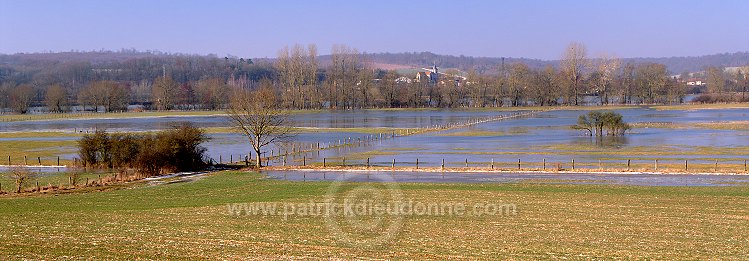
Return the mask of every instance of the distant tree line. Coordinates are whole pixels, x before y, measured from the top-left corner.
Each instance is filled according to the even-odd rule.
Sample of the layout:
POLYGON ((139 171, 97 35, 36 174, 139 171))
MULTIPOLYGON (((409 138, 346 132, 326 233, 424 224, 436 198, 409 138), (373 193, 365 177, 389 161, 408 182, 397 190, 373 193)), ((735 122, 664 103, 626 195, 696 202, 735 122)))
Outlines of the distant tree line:
MULTIPOLYGON (((516 59, 490 68, 482 65, 484 59, 466 59, 472 67, 465 72, 453 69, 441 70, 417 81, 416 72, 373 69, 371 56, 344 45, 333 46, 330 55, 319 56, 316 45, 283 47, 275 60, 254 60, 234 57, 171 55, 128 55, 117 53, 116 60, 107 60, 93 54, 88 61, 77 60, 61 54, 59 59, 37 59, 33 56, 0 56, 0 108, 25 114, 33 107, 44 106, 51 112, 67 112, 74 106, 80 110, 106 112, 125 110, 130 105, 141 105, 146 109, 164 110, 181 109, 225 109, 234 93, 257 89, 262 79, 270 81, 276 98, 284 109, 340 109, 414 107, 476 107, 611 104, 670 104, 683 102, 686 94, 704 91, 688 84, 686 80, 694 75, 686 72, 675 78, 663 63, 634 63, 607 55, 589 57, 583 44, 571 43, 555 65, 516 59)), ((699 102, 745 101, 748 83, 745 69, 730 71, 711 66, 704 72, 709 95, 698 98, 699 102)), ((439 57, 427 53, 416 56, 414 63, 442 63, 439 57)))

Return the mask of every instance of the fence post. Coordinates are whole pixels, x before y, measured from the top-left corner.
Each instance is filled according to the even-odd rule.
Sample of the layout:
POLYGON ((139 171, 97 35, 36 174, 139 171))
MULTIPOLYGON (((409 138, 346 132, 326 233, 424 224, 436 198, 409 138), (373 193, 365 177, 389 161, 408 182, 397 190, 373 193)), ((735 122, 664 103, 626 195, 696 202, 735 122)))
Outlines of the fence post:
POLYGON ((367 158, 367 168, 371 167, 370 166, 370 158, 367 158))
POLYGON ((715 161, 714 173, 715 172, 717 172, 718 162, 717 158, 715 161))
POLYGON ((658 169, 658 159, 655 159, 655 171, 659 170, 658 169))
POLYGON ((467 169, 468 165, 468 161, 466 157, 465 162, 465 166, 467 169))
POLYGON ((572 170, 576 169, 575 168, 575 161, 576 160, 572 159, 572 170))
POLYGON ((304 155, 303 158, 303 166, 306 166, 306 155, 304 155))
POLYGON ((518 159, 518 170, 521 170, 521 159, 518 159))
POLYGON ((419 160, 420 159, 416 158, 416 169, 419 169, 419 160))
POLYGON ((38 158, 38 165, 40 165, 41 167, 42 163, 41 165, 41 160, 39 156, 38 158))
POLYGON ((631 167, 631 163, 629 158, 627 161, 627 171, 630 171, 631 167))
POLYGON ((744 160, 744 170, 746 173, 747 169, 747 160, 744 160))
POLYGON ((685 170, 689 171, 688 170, 688 160, 689 159, 685 160, 685 170))
POLYGON ((392 167, 394 170, 395 166, 395 157, 392 162, 392 167))
POLYGON ((543 162, 543 170, 546 170, 546 160, 544 157, 543 162))
POLYGON ((323 158, 323 166, 325 169, 326 165, 326 158, 323 158))
POLYGON ((492 157, 491 162, 491 168, 493 171, 494 167, 494 160, 492 157))
POLYGON ((61 157, 57 156, 57 166, 60 166, 60 158, 61 157))
POLYGON ((286 156, 283 156, 283 166, 286 166, 286 156))
MULTIPOLYGON (((233 163, 233 154, 230 154, 230 163, 229 161, 230 164, 233 163)), ((285 161, 285 156, 284 159, 285 161)))
POLYGON ((445 166, 444 159, 442 159, 441 164, 441 170, 445 171, 444 170, 445 166))
POLYGON ((24 156, 24 165, 28 166, 27 160, 27 156, 24 156))

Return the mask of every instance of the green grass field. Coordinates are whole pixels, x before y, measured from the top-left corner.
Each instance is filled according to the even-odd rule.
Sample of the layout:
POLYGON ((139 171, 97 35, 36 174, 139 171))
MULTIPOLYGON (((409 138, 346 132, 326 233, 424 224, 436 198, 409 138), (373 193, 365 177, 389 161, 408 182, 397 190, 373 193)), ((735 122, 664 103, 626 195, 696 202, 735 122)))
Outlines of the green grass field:
MULTIPOLYGON (((229 214, 227 203, 267 202, 300 203, 323 201, 333 182, 296 182, 266 179, 257 173, 220 172, 195 181, 153 186, 140 182, 111 191, 52 195, 0 196, 0 259, 282 259, 318 258, 467 259, 614 259, 749 259, 749 187, 648 187, 592 185, 488 184, 399 184, 403 199, 429 203, 460 202, 470 205, 477 203, 511 203, 517 206, 517 215, 403 216, 402 225, 383 245, 362 245, 341 242, 341 233, 331 233, 323 216, 292 216, 288 217, 256 215, 233 216, 229 214)), ((371 183, 344 183, 339 191, 345 194, 363 189, 384 194, 389 193, 384 186, 371 183)))

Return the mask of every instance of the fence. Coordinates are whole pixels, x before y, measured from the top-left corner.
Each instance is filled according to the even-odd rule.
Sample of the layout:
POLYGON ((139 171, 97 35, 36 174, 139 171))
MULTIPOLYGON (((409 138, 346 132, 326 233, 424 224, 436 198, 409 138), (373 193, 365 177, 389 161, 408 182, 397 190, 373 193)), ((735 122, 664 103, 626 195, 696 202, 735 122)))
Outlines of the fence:
POLYGON ((55 167, 65 167, 61 165, 61 159, 59 156, 53 157, 40 157, 32 158, 34 157, 23 156, 23 158, 18 157, 14 158, 11 156, 7 156, 7 161, 5 161, 7 167, 20 166, 32 166, 55 167), (29 159, 31 159, 31 164, 29 164, 29 159))
POLYGON ((450 160, 430 158, 426 161, 420 158, 404 159, 393 158, 386 160, 382 157, 378 157, 374 162, 372 158, 360 159, 354 159, 343 157, 322 158, 321 161, 311 162, 306 161, 300 166, 289 167, 332 168, 349 168, 354 169, 361 168, 407 170, 412 170, 489 171, 546 171, 550 172, 567 171, 592 172, 621 172, 700 173, 748 173, 747 160, 722 160, 668 159, 642 159, 610 160, 572 159, 564 161, 542 159, 535 161, 524 161, 520 158, 515 161, 500 161, 481 159, 472 160, 468 158, 457 162, 454 157, 450 160))
POLYGON ((371 145, 375 142, 426 133, 461 128, 483 123, 510 119, 529 116, 538 113, 543 112, 548 110, 532 110, 523 112, 516 112, 505 115, 475 118, 459 122, 432 125, 420 128, 410 128, 400 129, 357 137, 349 137, 341 138, 331 142, 299 143, 293 143, 283 148, 279 147, 261 152, 261 155, 253 155, 253 153, 236 154, 224 155, 219 155, 218 159, 212 158, 209 159, 210 163, 224 164, 224 159, 229 159, 227 163, 231 164, 238 163, 248 166, 253 162, 253 158, 258 156, 262 157, 263 162, 285 166, 288 164, 295 165, 306 165, 307 161, 314 157, 310 157, 308 153, 316 153, 319 157, 320 151, 332 149, 337 149, 349 147, 358 147, 371 145))

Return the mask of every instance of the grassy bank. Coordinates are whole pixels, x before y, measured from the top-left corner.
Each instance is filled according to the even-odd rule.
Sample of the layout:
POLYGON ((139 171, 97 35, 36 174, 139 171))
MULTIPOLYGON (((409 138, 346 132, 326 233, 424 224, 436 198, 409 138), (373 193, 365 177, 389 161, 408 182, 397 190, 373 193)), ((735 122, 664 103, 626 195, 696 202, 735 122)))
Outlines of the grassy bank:
MULTIPOLYGON (((292 216, 285 220, 278 216, 233 216, 228 214, 227 203, 256 202, 302 203, 322 200, 332 182, 293 182, 267 179, 252 173, 223 172, 192 182, 153 186, 142 183, 128 189, 104 192, 0 198, 0 259, 44 259, 86 257, 98 259, 156 259, 327 258, 331 257, 360 258, 378 257, 411 259, 590 258, 699 259, 705 258, 747 259, 749 237, 749 187, 650 187, 511 184, 400 184, 403 199, 424 202, 462 202, 466 204, 497 202, 517 204, 517 214, 508 216, 443 216, 429 215, 404 217, 403 225, 387 244, 370 247, 339 243, 340 236, 327 230, 324 217, 292 216)), ((365 187, 384 193, 385 188, 367 183, 347 183, 339 190, 345 192, 365 187)))

